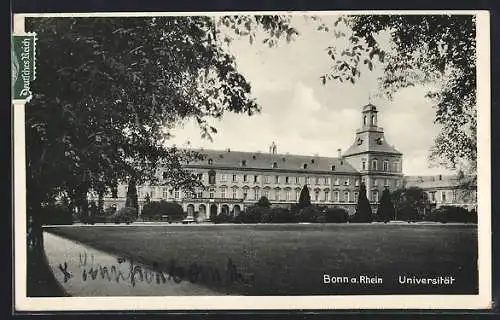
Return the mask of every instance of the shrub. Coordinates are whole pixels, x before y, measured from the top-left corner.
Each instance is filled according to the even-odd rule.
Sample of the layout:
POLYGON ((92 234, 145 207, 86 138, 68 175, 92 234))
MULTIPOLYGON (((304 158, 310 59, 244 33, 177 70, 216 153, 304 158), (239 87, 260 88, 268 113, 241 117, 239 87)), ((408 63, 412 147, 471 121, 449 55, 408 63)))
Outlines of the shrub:
POLYGON ((300 210, 295 216, 295 220, 298 222, 316 222, 320 214, 320 212, 316 206, 311 205, 300 210))
POLYGON ((271 206, 271 204, 267 197, 263 196, 258 200, 258 202, 256 204, 257 207, 268 208, 272 207, 271 206))
POLYGON ((265 207, 263 207, 255 205, 248 208, 245 212, 241 212, 240 214, 240 218, 242 223, 258 223, 262 222, 263 215, 264 216, 268 214, 268 212, 272 209, 265 207))
POLYGON ((477 223, 477 215, 474 210, 471 212, 464 208, 456 206, 442 206, 432 212, 432 220, 435 221, 444 223, 449 222, 472 222, 477 223))
POLYGON ((129 207, 124 207, 120 209, 111 217, 112 221, 116 223, 124 222, 126 223, 130 223, 136 220, 137 218, 137 211, 135 208, 129 207))
POLYGON ((276 207, 266 211, 262 214, 260 222, 265 223, 287 223, 292 222, 295 220, 293 216, 289 210, 284 208, 276 207))
POLYGON ((227 214, 224 214, 222 213, 218 215, 213 219, 213 221, 215 224, 222 223, 228 223, 233 222, 233 217, 227 214))
POLYGON ((388 222, 389 221, 394 218, 395 211, 394 206, 392 202, 391 195, 388 189, 386 188, 383 192, 378 206, 376 216, 378 221, 388 222))
POLYGON ((161 217, 166 215, 170 217, 171 220, 182 220, 184 217, 184 212, 181 205, 175 202, 168 202, 164 200, 159 201, 155 201, 147 203, 144 205, 141 213, 141 217, 143 217, 149 220, 157 220, 161 219, 161 217))
POLYGON ((346 223, 349 219, 349 215, 347 211, 345 209, 341 208, 327 208, 322 210, 319 214, 317 218, 317 222, 324 223, 346 223))
POLYGON ((356 211, 354 215, 351 220, 351 222, 372 222, 372 212, 371 207, 366 195, 366 187, 364 183, 361 183, 359 193, 358 202, 356 206, 356 211))
POLYGON ((67 225, 73 223, 73 216, 72 212, 68 207, 61 204, 53 204, 51 205, 45 206, 41 208, 40 217, 41 215, 41 223, 44 225, 67 225))
POLYGON ((311 202, 309 190, 307 186, 308 185, 304 185, 299 196, 299 198, 298 207, 302 209, 307 207, 311 206, 311 202))

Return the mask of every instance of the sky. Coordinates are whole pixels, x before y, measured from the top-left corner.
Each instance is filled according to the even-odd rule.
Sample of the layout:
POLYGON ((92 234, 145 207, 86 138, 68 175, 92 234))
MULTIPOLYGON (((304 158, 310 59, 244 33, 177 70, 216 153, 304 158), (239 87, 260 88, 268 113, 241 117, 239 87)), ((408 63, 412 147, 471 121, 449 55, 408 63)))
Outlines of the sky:
MULTIPOLYGON (((444 168, 430 166, 428 159, 429 149, 440 129, 433 123, 435 112, 430 101, 425 98, 426 88, 414 87, 401 90, 390 101, 379 95, 377 78, 381 73, 380 68, 361 70, 361 77, 355 84, 332 81, 322 84, 320 76, 328 71, 332 64, 325 49, 329 44, 341 48, 343 44, 330 33, 316 31, 317 25, 300 17, 295 17, 293 23, 301 34, 292 43, 281 43, 276 47, 271 48, 257 40, 250 44, 247 38, 236 38, 230 45, 229 50, 234 54, 238 70, 252 85, 252 94, 261 108, 261 113, 251 116, 226 113, 221 120, 211 122, 219 132, 213 136, 213 141, 201 138, 199 129, 194 121, 189 121, 172 132, 175 136, 168 143, 184 146, 189 141, 191 147, 211 149, 227 149, 243 151, 267 151, 272 141, 276 142, 279 153, 328 156, 336 157, 339 148, 345 151, 354 142, 355 132, 361 125, 361 108, 369 102, 375 104, 379 109, 378 124, 384 128, 386 141, 403 153, 403 172, 408 175, 422 175, 448 173, 444 168)), ((380 41, 388 43, 387 38, 380 41)))

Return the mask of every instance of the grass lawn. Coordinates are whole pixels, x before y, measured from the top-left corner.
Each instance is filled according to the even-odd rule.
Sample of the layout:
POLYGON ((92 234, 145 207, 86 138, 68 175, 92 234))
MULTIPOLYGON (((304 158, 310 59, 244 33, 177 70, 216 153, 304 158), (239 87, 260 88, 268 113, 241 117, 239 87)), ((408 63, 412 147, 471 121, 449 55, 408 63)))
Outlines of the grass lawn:
POLYGON ((152 265, 156 262, 163 271, 171 270, 172 260, 186 271, 194 263, 203 270, 218 270, 222 278, 199 276, 197 281, 222 293, 251 295, 386 294, 390 293, 405 294, 441 293, 474 294, 478 289, 477 254, 477 225, 359 224, 286 224, 282 225, 230 225, 100 226, 54 227, 46 230, 87 244, 93 247, 152 265), (398 281, 399 275, 420 277, 451 276, 456 279, 452 285, 401 285, 398 281), (382 278, 383 283, 373 284, 323 284, 324 275, 358 277, 363 275, 382 278), (236 279, 227 273, 229 259, 231 268, 243 277, 236 279))

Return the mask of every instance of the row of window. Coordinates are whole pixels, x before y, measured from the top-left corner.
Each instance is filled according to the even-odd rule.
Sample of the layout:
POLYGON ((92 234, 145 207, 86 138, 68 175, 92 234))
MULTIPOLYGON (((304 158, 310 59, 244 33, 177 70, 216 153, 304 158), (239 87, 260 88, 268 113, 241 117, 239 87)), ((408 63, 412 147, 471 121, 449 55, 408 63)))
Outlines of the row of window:
MULTIPOLYGON (((156 188, 152 187, 143 190, 141 187, 138 187, 138 198, 144 198, 148 194, 150 198, 157 198, 158 194, 156 192, 156 188)), ((170 189, 168 194, 166 186, 161 189, 161 194, 163 198, 167 198, 170 192, 170 197, 179 198, 179 189, 174 190, 170 189)), ((384 179, 384 186, 399 188, 401 185, 401 180, 396 180, 394 187, 390 185, 390 179, 384 179)), ((118 191, 118 196, 123 197, 126 195, 126 187, 118 191)), ((375 187, 379 186, 379 179, 372 179, 372 186, 375 187)), ((336 178, 333 185, 340 186, 341 182, 339 178, 336 178)), ((349 179, 344 179, 342 185, 346 186, 350 185, 349 179)), ((314 180, 312 177, 308 177, 307 182, 310 186, 314 180)), ((358 187, 359 185, 359 180, 355 179, 355 186, 358 187)), ((435 199, 435 192, 431 194, 431 198, 435 199)), ((319 181, 324 181, 316 179, 316 184, 320 184, 319 181)), ((324 178, 328 179, 326 185, 329 185, 330 178, 324 178)), ((446 195, 443 193, 442 198, 443 196, 445 200, 446 195)), ((361 180, 365 183, 365 179, 361 180)), ((201 194, 199 197, 202 198, 201 194)), ((304 176, 300 178, 305 178, 304 176)), ((225 189, 224 187, 220 189, 225 189)))
MULTIPOLYGON (((220 188, 218 198, 227 199, 235 199, 254 200, 256 201, 262 197, 265 197, 272 201, 298 201, 300 196, 300 190, 262 189, 258 188, 246 189, 242 190, 242 195, 237 188, 233 188, 229 191, 225 188, 220 188)), ((357 202, 358 198, 358 192, 344 191, 330 191, 326 190, 322 191, 318 190, 314 190, 311 194, 311 200, 317 201, 349 202, 357 202)), ((163 199, 173 198, 177 200, 181 200, 181 195, 180 190, 176 189, 176 190, 163 191, 163 199)), ((369 199, 376 202, 378 201, 379 194, 378 190, 373 190, 369 199)), ((216 197, 215 187, 208 190, 208 197, 212 199, 216 197)), ((204 195, 202 191, 199 191, 189 196, 193 198, 203 198, 204 195)), ((155 198, 154 189, 152 192, 148 193, 151 198, 155 198)))
MULTIPOLYGON (((392 169, 388 160, 383 160, 382 163, 382 171, 387 172, 400 172, 401 170, 399 161, 396 161, 392 162, 392 169)), ((370 170, 379 170, 378 161, 377 159, 373 159, 372 161, 371 159, 371 165, 370 170)), ((362 161, 362 169, 363 171, 368 170, 367 161, 368 160, 364 159, 362 161)))
MULTIPOLYGON (((240 175, 234 174, 230 175, 224 174, 220 174, 219 182, 228 182, 229 176, 231 182, 262 183, 273 183, 278 184, 282 183, 289 184, 295 184, 300 185, 305 184, 314 185, 312 184, 321 185, 331 185, 332 181, 332 178, 328 177, 311 177, 313 176, 305 177, 293 176, 265 175, 261 176, 257 175, 240 175)), ((334 186, 335 185, 345 185, 347 186, 351 184, 351 179, 347 178, 340 178, 338 177, 333 179, 334 186)), ((216 173, 209 173, 208 178, 208 184, 216 184, 216 173)), ((198 179, 203 182, 203 174, 198 174, 198 179)), ((356 186, 359 186, 359 180, 353 179, 356 186)))

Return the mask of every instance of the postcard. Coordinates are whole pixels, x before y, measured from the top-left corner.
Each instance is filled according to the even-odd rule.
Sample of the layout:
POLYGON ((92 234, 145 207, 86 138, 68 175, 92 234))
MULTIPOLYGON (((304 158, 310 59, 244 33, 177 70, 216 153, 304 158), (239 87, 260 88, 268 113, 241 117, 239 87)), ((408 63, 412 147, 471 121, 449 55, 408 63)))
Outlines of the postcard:
POLYGON ((171 310, 195 310, 478 309, 491 308, 490 74, 489 11, 281 11, 277 12, 174 12, 22 14, 13 15, 12 56, 12 83, 14 134, 14 230, 15 239, 14 297, 16 311, 171 310))

